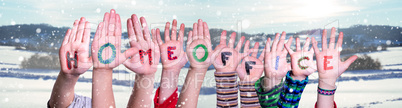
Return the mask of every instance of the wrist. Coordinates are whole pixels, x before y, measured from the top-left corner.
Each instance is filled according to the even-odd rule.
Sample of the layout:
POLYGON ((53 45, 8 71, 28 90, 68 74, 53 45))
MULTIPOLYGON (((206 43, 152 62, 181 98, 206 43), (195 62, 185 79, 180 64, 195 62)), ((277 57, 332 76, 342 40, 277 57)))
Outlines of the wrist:
POLYGON ((65 73, 61 71, 60 70, 59 77, 64 77, 62 78, 70 80, 77 79, 78 79, 80 75, 74 74, 65 73))
POLYGON ((156 73, 151 73, 153 74, 137 74, 135 75, 139 77, 137 78, 154 78, 155 74, 156 73))
POLYGON ((307 76, 303 75, 295 75, 294 76, 293 71, 290 76, 295 80, 299 80, 301 81, 305 79, 306 79, 307 76))
POLYGON ((113 70, 114 69, 102 68, 93 68, 94 73, 95 71, 98 72, 112 72, 113 70))
POLYGON ((269 90, 273 87, 281 83, 282 81, 282 79, 276 78, 271 78, 264 76, 262 83, 263 87, 265 90, 269 90))
POLYGON ((209 69, 207 68, 199 68, 191 67, 188 69, 194 72, 205 72, 209 69))
POLYGON ((179 75, 181 70, 182 69, 172 68, 165 68, 165 66, 162 70, 162 74, 167 73, 175 75, 179 75))
POLYGON ((331 79, 319 79, 318 87, 319 87, 323 89, 335 89, 336 87, 335 82, 336 84, 336 78, 335 80, 331 79))
POLYGON ((236 69, 231 69, 223 68, 219 68, 221 69, 216 69, 216 72, 236 72, 236 69))

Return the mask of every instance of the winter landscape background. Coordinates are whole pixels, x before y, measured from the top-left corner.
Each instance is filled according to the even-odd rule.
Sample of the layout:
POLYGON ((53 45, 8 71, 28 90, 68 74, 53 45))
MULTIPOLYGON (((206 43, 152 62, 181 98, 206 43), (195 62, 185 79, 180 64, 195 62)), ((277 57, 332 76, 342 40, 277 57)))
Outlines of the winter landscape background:
MULTIPOLYGON (((133 0, 89 0, 85 1, 73 0, 41 0, 37 1, 27 0, 0 0, 0 107, 8 108, 13 107, 20 108, 31 107, 36 108, 45 107, 50 96, 53 85, 59 72, 58 49, 67 29, 71 28, 74 20, 84 17, 91 22, 91 38, 92 40, 97 24, 103 20, 103 14, 113 8, 121 15, 123 29, 122 50, 129 48, 125 20, 132 14, 143 16, 147 19, 150 29, 155 28, 163 29, 166 22, 175 19, 186 25, 184 41, 186 41, 187 34, 192 28, 192 24, 200 18, 209 23, 213 48, 219 43, 219 37, 222 30, 228 30, 228 35, 232 32, 237 32, 237 40, 242 36, 251 41, 252 46, 256 42, 260 42, 260 52, 264 48, 266 39, 273 38, 274 33, 287 32, 286 38, 293 37, 299 37, 303 43, 306 37, 316 37, 317 40, 321 40, 322 30, 337 27, 337 34, 344 31, 344 38, 341 56, 346 57, 356 54, 362 59, 351 66, 338 80, 335 100, 339 108, 360 108, 364 107, 393 108, 402 106, 402 55, 402 13, 402 0, 347 0, 343 1, 333 0, 308 0, 256 1, 226 0, 216 1, 172 0, 149 0, 145 1, 133 0)), ((127 104, 132 88, 135 74, 121 65, 113 70, 113 88, 117 108, 124 108, 127 104)), ((216 98, 214 72, 214 67, 210 66, 202 86, 197 107, 203 108, 216 106, 216 98)), ((304 108, 313 108, 317 95, 316 91, 318 75, 316 71, 309 78, 309 83, 306 87, 302 96, 299 107, 304 108)), ((86 96, 91 97, 92 68, 81 76, 75 88, 75 93, 86 96)), ((149 96, 153 98, 161 77, 162 66, 160 63, 155 79, 154 93, 149 96)), ((189 63, 181 71, 179 78, 179 90, 182 86, 188 70, 189 63)))

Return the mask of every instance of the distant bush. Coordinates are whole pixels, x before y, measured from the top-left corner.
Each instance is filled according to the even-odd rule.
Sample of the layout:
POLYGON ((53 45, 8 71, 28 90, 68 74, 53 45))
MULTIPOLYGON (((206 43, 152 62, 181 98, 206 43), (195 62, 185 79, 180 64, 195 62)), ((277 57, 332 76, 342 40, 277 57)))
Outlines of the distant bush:
POLYGON ((58 55, 43 55, 35 54, 30 57, 31 58, 25 59, 21 62, 21 68, 28 69, 60 69, 60 66, 59 59, 58 55))
POLYGON ((382 45, 375 47, 376 46, 364 47, 360 47, 356 46, 353 48, 344 49, 340 52, 343 54, 351 54, 365 52, 371 52, 382 51, 386 51, 388 46, 386 45, 382 45))
MULTIPOLYGON (((377 59, 375 60, 369 56, 365 54, 365 55, 359 57, 349 66, 348 70, 380 70, 382 67, 380 61, 377 59)), ((342 58, 342 61, 344 61, 348 58, 351 56, 346 57, 342 58)))

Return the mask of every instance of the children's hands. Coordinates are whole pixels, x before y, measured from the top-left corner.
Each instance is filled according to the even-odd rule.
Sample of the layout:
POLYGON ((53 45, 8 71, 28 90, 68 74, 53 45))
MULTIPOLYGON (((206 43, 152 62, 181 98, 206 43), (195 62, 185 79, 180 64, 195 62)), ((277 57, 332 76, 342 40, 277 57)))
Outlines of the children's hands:
MULTIPOLYGON (((244 52, 247 57, 245 57, 242 61, 242 63, 237 66, 237 69, 238 75, 241 81, 256 81, 260 78, 262 74, 264 69, 263 66, 264 54, 261 54, 259 58, 257 58, 258 48, 259 48, 259 44, 257 41, 254 46, 254 47, 250 52, 252 52, 251 56, 249 56, 249 41, 247 39, 246 44, 244 50, 244 52)), ((262 51, 265 52, 265 49, 262 51)))
POLYGON ((88 21, 83 17, 78 21, 77 19, 74 23, 73 29, 68 29, 66 33, 65 37, 59 51, 59 56, 61 68, 61 72, 72 75, 77 76, 78 76, 86 72, 92 65, 92 59, 93 58, 89 57, 89 51, 88 53, 89 48, 90 36, 90 25, 88 21))
POLYGON ((138 53, 131 57, 132 58, 123 63, 127 68, 133 71, 138 74, 154 74, 157 70, 157 66, 159 63, 160 57, 160 53, 159 46, 155 43, 157 43, 156 37, 161 34, 159 33, 155 33, 155 30, 152 30, 152 40, 148 29, 147 23, 144 17, 141 17, 139 22, 137 17, 134 13, 127 21, 127 29, 130 41, 130 43, 131 47, 136 49, 135 50, 140 53, 138 53))
MULTIPOLYGON (((288 53, 287 50, 283 49, 284 45, 284 42, 286 37, 286 33, 284 32, 282 32, 282 36, 279 36, 279 33, 276 34, 275 37, 274 41, 272 45, 272 49, 270 46, 271 42, 271 40, 269 37, 266 43, 265 50, 264 66, 265 72, 265 77, 269 79, 271 83, 275 84, 280 83, 280 82, 284 76, 286 76, 287 73, 291 68, 289 63, 287 63, 286 57, 288 53)), ((291 44, 292 38, 291 36, 287 44, 291 44)))
MULTIPOLYGON (((229 43, 227 46, 226 41, 226 35, 227 33, 225 29, 224 31, 222 31, 220 40, 220 44, 216 47, 215 48, 212 60, 213 60, 213 64, 217 71, 218 72, 234 72, 239 64, 239 63, 244 57, 248 56, 248 53, 240 53, 241 48, 245 38, 243 35, 235 48, 234 49, 234 45, 236 37, 236 33, 234 32, 232 33, 230 37, 229 43)), ((247 46, 247 50, 249 46, 248 41, 247 46)))
POLYGON ((196 23, 193 24, 193 31, 190 31, 188 36, 186 52, 187 52, 188 59, 190 62, 190 67, 194 69, 200 69, 207 70, 207 69, 211 64, 211 57, 213 53, 212 49, 212 45, 211 43, 209 29, 207 23, 202 21, 200 18, 198 21, 198 24, 196 23))
POLYGON ((119 14, 116 14, 115 10, 111 9, 110 13, 105 13, 103 22, 101 22, 98 26, 92 45, 92 58, 94 62, 94 69, 106 69, 110 70, 116 67, 124 62, 128 58, 138 52, 133 48, 131 48, 127 50, 123 53, 121 53, 121 35, 122 31, 121 26, 121 22, 119 14))
POLYGON ((184 24, 181 24, 178 36, 176 39, 177 35, 177 20, 173 20, 172 25, 172 32, 170 37, 169 38, 169 33, 170 23, 168 22, 166 23, 165 30, 165 42, 163 42, 160 35, 160 29, 152 30, 152 34, 156 34, 158 36, 156 36, 158 40, 158 44, 160 48, 161 56, 162 63, 165 70, 176 70, 173 72, 180 72, 180 70, 187 62, 187 56, 183 48, 183 39, 184 31, 185 27, 184 24))
MULTIPOLYGON (((314 72, 316 71, 316 67, 317 67, 314 62, 313 59, 314 52, 312 48, 309 51, 310 39, 308 36, 302 50, 300 44, 300 39, 298 38, 296 38, 296 51, 293 51, 290 47, 291 43, 285 45, 286 50, 288 51, 291 57, 292 74, 292 78, 299 80, 303 80, 308 76, 314 72)), ((291 42, 291 40, 287 40, 290 42, 291 42)))
MULTIPOLYGON (((339 32, 338 42, 335 47, 335 37, 336 29, 333 27, 331 31, 329 48, 328 46, 327 48, 327 31, 325 30, 323 31, 322 40, 322 49, 321 53, 318 47, 317 48, 317 43, 318 43, 314 37, 313 36, 312 42, 313 40, 313 45, 314 51, 316 55, 318 70, 319 74, 320 84, 324 84, 325 83, 329 85, 334 85, 336 81, 336 80, 349 66, 352 63, 357 59, 357 56, 355 55, 351 57, 344 62, 343 63, 340 59, 340 50, 342 47, 343 36, 343 32, 339 32), (324 83, 320 82, 324 81, 324 83)), ((332 88, 330 89, 334 88, 336 87, 330 87, 332 88)))

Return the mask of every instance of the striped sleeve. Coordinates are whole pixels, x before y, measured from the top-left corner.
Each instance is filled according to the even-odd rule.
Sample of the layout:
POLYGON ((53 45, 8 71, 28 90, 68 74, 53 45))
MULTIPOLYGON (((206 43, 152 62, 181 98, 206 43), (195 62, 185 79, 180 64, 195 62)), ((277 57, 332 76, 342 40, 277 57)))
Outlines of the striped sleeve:
POLYGON ((237 72, 215 72, 216 89, 217 95, 217 108, 223 108, 234 107, 238 107, 238 91, 237 76, 237 72))
POLYGON ((279 97, 281 92, 283 88, 283 82, 275 86, 270 90, 267 91, 263 90, 263 78, 265 77, 261 77, 260 79, 256 81, 255 85, 255 89, 257 92, 258 97, 259 101, 260 104, 262 108, 277 108, 278 105, 277 105, 279 101, 279 97))
POLYGON ((289 71, 286 76, 286 80, 281 93, 280 95, 280 99, 278 103, 278 106, 281 108, 297 108, 299 104, 300 99, 303 91, 308 82, 308 77, 306 77, 306 79, 301 81, 299 80, 294 80, 290 75, 292 71, 289 71))
POLYGON ((241 102, 241 107, 244 108, 259 108, 261 107, 259 103, 258 98, 256 91, 254 87, 255 81, 249 81, 251 82, 245 81, 240 81, 239 84, 240 95, 241 99, 240 98, 241 102))

